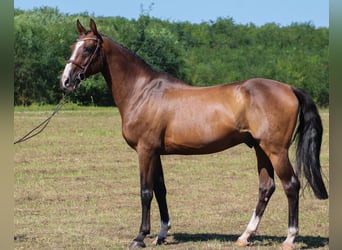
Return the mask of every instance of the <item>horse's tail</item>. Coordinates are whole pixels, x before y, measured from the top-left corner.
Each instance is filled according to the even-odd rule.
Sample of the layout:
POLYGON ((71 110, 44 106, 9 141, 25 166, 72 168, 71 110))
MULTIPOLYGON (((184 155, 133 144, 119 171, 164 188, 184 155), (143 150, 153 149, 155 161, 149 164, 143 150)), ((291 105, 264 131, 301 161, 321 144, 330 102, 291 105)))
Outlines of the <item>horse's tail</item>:
POLYGON ((302 90, 297 88, 293 88, 293 91, 299 101, 299 123, 295 135, 297 141, 296 158, 296 171, 299 176, 304 172, 306 178, 314 192, 315 196, 319 199, 327 199, 328 197, 327 191, 322 178, 320 160, 320 153, 323 129, 321 120, 317 108, 312 99, 307 93, 302 90))

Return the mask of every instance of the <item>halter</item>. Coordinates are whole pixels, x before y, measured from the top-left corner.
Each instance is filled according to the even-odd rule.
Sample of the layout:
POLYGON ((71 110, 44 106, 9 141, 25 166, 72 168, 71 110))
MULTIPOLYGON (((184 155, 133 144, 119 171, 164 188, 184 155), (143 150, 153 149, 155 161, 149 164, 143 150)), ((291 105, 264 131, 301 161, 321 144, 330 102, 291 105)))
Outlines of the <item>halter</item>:
POLYGON ((78 76, 81 81, 84 80, 85 80, 85 74, 89 66, 95 58, 96 54, 101 47, 101 40, 97 38, 84 38, 82 39, 77 39, 77 42, 89 40, 92 40, 97 41, 97 45, 93 53, 86 63, 84 64, 86 65, 81 65, 77 63, 73 60, 68 59, 67 63, 71 63, 73 64, 82 70, 78 75, 78 76))

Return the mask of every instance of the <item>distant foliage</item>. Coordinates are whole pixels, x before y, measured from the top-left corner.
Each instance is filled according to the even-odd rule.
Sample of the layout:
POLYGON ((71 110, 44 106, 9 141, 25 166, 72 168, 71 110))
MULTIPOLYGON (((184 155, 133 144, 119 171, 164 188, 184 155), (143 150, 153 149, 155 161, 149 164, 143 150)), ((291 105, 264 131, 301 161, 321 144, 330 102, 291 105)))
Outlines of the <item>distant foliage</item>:
MULTIPOLYGON (((297 23, 284 27, 271 23, 258 27, 253 24, 244 25, 236 24, 232 18, 219 18, 213 21, 194 24, 187 22, 171 22, 153 18, 143 12, 137 20, 130 20, 120 17, 95 17, 98 27, 101 32, 129 48, 140 56, 156 70, 166 72, 192 85, 201 86, 206 86, 258 77, 269 78, 285 82, 302 88, 311 94, 316 102, 322 106, 329 106, 328 63, 328 28, 316 28, 310 23, 297 23)), ((78 36, 75 23, 78 18, 86 26, 89 22, 89 13, 82 13, 75 15, 61 14, 58 9, 48 8, 41 8, 30 11, 15 10, 14 24, 15 38, 14 92, 15 105, 46 104, 54 104, 58 102, 62 95, 59 85, 59 78, 71 51, 70 46, 78 36)), ((72 101, 85 105, 95 105, 104 106, 113 105, 112 97, 102 76, 98 75, 92 77, 83 83, 76 96, 72 97, 72 101)))

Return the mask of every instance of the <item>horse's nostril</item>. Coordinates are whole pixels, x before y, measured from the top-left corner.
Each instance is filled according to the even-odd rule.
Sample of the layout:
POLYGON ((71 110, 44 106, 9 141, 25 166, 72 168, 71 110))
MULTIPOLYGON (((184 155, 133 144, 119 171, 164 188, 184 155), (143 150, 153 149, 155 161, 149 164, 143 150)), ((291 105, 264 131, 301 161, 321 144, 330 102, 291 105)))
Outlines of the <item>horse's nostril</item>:
POLYGON ((79 73, 78 77, 81 81, 85 80, 85 76, 84 73, 79 73))
POLYGON ((64 78, 66 79, 62 79, 61 83, 61 87, 62 89, 66 89, 70 87, 71 83, 70 85, 70 79, 68 78, 64 78))

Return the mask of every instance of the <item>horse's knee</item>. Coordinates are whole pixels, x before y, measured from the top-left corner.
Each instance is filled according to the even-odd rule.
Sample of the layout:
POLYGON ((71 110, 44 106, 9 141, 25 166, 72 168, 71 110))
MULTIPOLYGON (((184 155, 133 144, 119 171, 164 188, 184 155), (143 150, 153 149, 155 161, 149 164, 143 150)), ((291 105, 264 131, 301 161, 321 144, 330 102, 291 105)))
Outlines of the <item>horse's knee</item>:
POLYGON ((153 191, 148 189, 142 189, 141 192, 141 198, 142 204, 145 204, 150 205, 148 204, 152 201, 153 195, 153 191))

